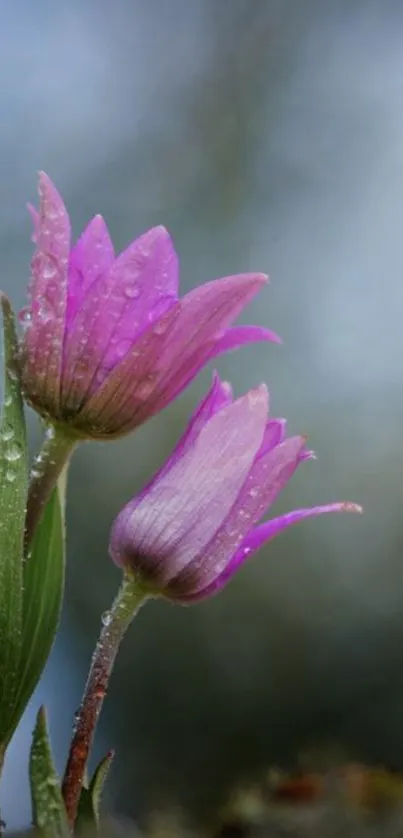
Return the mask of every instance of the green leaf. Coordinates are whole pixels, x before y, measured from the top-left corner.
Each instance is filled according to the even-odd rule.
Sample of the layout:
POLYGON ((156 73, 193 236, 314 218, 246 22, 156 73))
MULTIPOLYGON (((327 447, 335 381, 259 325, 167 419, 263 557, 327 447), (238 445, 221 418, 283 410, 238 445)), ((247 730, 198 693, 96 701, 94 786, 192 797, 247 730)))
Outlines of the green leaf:
POLYGON ((18 669, 20 656, 23 600, 23 544, 28 478, 28 468, 26 430, 18 369, 16 364, 17 340, 13 313, 9 301, 1 294, 4 340, 4 391, 0 429, 0 641, 0 747, 3 752, 19 719, 15 706, 15 698, 19 675, 18 669))
POLYGON ((32 544, 32 548, 24 564, 23 581, 24 585, 21 656, 19 673, 18 710, 21 715, 34 690, 49 656, 58 627, 63 596, 65 569, 64 518, 64 500, 61 496, 63 490, 61 480, 53 491, 35 533, 32 544))
POLYGON ((77 834, 84 832, 88 833, 89 828, 93 828, 91 834, 97 834, 99 826, 99 813, 104 785, 107 778, 112 761, 115 753, 111 750, 99 764, 94 773, 93 777, 89 786, 84 786, 81 792, 75 828, 77 834))
POLYGON ((33 822, 39 834, 45 838, 70 838, 70 831, 60 786, 60 779, 54 768, 47 726, 46 713, 42 706, 38 713, 31 749, 29 767, 33 822))

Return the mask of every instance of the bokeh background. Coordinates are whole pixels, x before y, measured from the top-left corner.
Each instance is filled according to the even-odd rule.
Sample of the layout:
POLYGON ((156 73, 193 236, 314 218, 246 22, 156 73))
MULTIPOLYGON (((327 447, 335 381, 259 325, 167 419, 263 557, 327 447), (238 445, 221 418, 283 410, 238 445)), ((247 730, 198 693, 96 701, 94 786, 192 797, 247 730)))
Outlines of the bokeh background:
MULTIPOLYGON (((48 0, 0 2, 0 219, 1 285, 17 306, 23 305, 32 245, 25 201, 35 199, 36 169, 45 168, 66 198, 76 235, 95 212, 104 214, 118 251, 151 225, 164 223, 171 232, 181 259, 181 291, 221 275, 248 270, 269 271, 272 283, 250 307, 243 321, 267 324, 283 336, 284 346, 253 346, 219 360, 217 367, 239 392, 266 379, 270 385, 273 414, 287 416, 292 432, 306 432, 319 458, 299 471, 275 510, 345 498, 362 502, 366 516, 313 520, 285 534, 250 563, 221 597, 189 610, 154 602, 141 612, 121 651, 102 718, 95 758, 114 745, 118 751, 109 786, 110 806, 124 815, 145 820, 156 807, 178 805, 198 816, 212 811, 232 784, 274 763, 290 766, 306 749, 334 749, 352 757, 403 769, 403 328, 403 7, 400 0, 298 0, 72 0, 57 4, 48 0)), ((120 579, 107 554, 109 528, 116 513, 167 455, 212 375, 206 370, 181 399, 131 437, 115 443, 82 446, 74 458, 70 480, 67 597, 61 632, 46 673, 11 750, 1 788, 2 812, 11 827, 30 821, 26 762, 35 710, 42 700, 47 702, 58 767, 62 770, 72 721, 103 612, 109 605, 120 579)), ((38 424, 31 415, 32 441, 39 442, 38 424)))

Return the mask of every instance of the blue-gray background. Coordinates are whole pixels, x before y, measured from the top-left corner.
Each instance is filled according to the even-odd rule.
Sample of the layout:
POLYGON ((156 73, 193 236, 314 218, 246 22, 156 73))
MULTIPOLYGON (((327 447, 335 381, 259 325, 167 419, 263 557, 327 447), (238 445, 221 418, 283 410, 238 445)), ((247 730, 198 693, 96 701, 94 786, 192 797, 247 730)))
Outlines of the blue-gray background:
MULTIPOLYGON (((319 460, 305 465, 284 494, 276 510, 345 498, 364 503, 365 518, 347 516, 310 522, 282 536, 248 566, 221 597, 191 610, 155 603, 144 609, 126 641, 116 668, 97 741, 97 755, 114 745, 118 749, 109 794, 116 811, 143 817, 156 806, 173 802, 204 811, 222 797, 228 784, 271 763, 292 761, 302 748, 327 741, 354 756, 403 768, 403 364, 403 232, 403 8, 399 0, 169 0, 71 0, 57 5, 48 0, 0 2, 0 209, 1 285, 17 306, 23 305, 32 244, 25 202, 35 198, 36 169, 45 168, 66 198, 76 235, 95 212, 104 214, 118 251, 149 226, 163 222, 172 234, 181 259, 181 291, 221 275, 248 270, 269 271, 272 281, 243 319, 269 325, 283 335, 284 347, 254 346, 220 360, 217 366, 239 393, 264 379, 269 383, 274 414, 288 416, 292 431, 307 433, 319 460)), ((44 678, 10 754, 2 785, 2 806, 10 826, 29 821, 26 762, 34 711, 42 699, 48 704, 58 767, 62 770, 72 720, 103 611, 113 596, 120 578, 107 555, 108 532, 115 513, 164 459, 211 375, 206 371, 178 402, 131 437, 117 443, 82 446, 74 458, 70 479, 67 599, 61 634, 44 678)), ((31 416, 33 440, 38 439, 37 421, 31 416)))

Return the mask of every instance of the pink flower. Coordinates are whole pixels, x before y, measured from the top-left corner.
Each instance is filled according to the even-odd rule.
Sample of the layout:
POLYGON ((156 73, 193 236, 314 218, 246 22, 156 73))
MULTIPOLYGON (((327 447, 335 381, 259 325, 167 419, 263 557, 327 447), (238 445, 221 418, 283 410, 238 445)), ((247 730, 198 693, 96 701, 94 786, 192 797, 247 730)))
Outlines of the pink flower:
POLYGON ((246 559, 285 528, 306 518, 329 512, 359 512, 361 507, 351 503, 336 503, 295 511, 256 525, 302 462, 313 455, 305 448, 305 438, 301 436, 286 438, 286 422, 281 419, 268 419, 268 393, 264 384, 233 402, 230 386, 215 377, 211 390, 196 410, 183 437, 167 462, 141 493, 127 504, 118 516, 113 526, 110 545, 110 555, 117 565, 129 568, 151 592, 184 603, 200 600, 220 591, 246 559))
POLYGON ((190 382, 204 365, 219 354, 253 341, 279 341, 274 333, 258 326, 229 326, 268 279, 262 274, 242 274, 223 278, 207 283, 178 300, 178 260, 168 233, 162 226, 154 228, 138 238, 116 258, 105 222, 101 216, 94 217, 71 250, 69 216, 60 196, 49 178, 42 173, 39 179, 40 210, 30 208, 34 220, 36 249, 33 257, 28 306, 21 312, 20 319, 24 329, 21 351, 22 380, 26 398, 38 412, 57 423, 68 423, 78 436, 108 438, 129 432, 168 405, 190 382))

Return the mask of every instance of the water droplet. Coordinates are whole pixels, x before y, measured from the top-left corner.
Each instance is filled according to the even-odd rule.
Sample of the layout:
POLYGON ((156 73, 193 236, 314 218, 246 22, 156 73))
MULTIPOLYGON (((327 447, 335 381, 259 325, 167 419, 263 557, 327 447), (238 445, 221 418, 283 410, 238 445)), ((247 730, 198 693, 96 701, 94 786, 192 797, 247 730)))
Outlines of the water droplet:
POLYGON ((123 358, 128 352, 131 348, 132 344, 132 342, 128 340, 121 340, 117 345, 115 349, 116 356, 119 358, 123 358))
POLYGON ((3 406, 7 407, 11 406, 12 402, 12 396, 9 394, 8 394, 4 396, 3 402, 3 406))
POLYGON ((124 289, 124 295, 129 299, 137 299, 140 295, 140 289, 135 285, 126 285, 124 289))
MULTIPOLYGON (((8 378, 12 380, 12 381, 16 381, 18 379, 19 373, 15 365, 15 362, 12 362, 7 365, 7 372, 8 378)), ((10 397, 9 396, 11 402, 11 395, 10 397)))
POLYGON ((30 308, 26 307, 22 309, 21 309, 18 315, 18 317, 19 321, 22 326, 27 326, 31 323, 32 319, 32 312, 30 308))
POLYGON ((140 382, 135 392, 135 396, 141 399, 146 399, 150 396, 154 389, 155 383, 155 376, 150 375, 140 382))
POLYGON ((106 688, 101 685, 94 690, 94 697, 100 700, 101 700, 105 697, 106 693, 106 688))
POLYGON ((73 731, 75 734, 78 725, 79 725, 81 719, 81 715, 80 710, 78 710, 74 713, 73 720, 73 731))
POLYGON ((44 280, 50 280, 54 278, 57 274, 57 270, 55 266, 51 264, 48 263, 48 264, 44 266, 42 272, 42 276, 44 280))
POLYGON ((14 430, 11 426, 9 427, 5 427, 3 431, 1 433, 1 438, 4 442, 8 442, 12 440, 15 434, 14 430))
POLYGON ((52 314, 47 304, 41 303, 38 308, 38 318, 45 323, 51 319, 52 314))
POLYGON ((111 624, 112 620, 112 616, 110 612, 111 611, 106 611, 102 614, 101 621, 103 626, 107 627, 111 624))
POLYGON ((5 478, 9 483, 13 483, 16 479, 16 473, 10 469, 8 470, 7 470, 5 474, 5 478))
POLYGON ((20 449, 16 444, 8 446, 4 454, 5 459, 9 462, 13 462, 17 460, 21 457, 21 451, 20 449))
POLYGON ((167 330, 168 326, 168 320, 161 319, 155 323, 153 330, 155 334, 160 335, 164 334, 167 330))
POLYGON ((260 491, 256 488, 252 488, 249 493, 251 497, 253 497, 254 498, 258 496, 259 492, 260 491))

